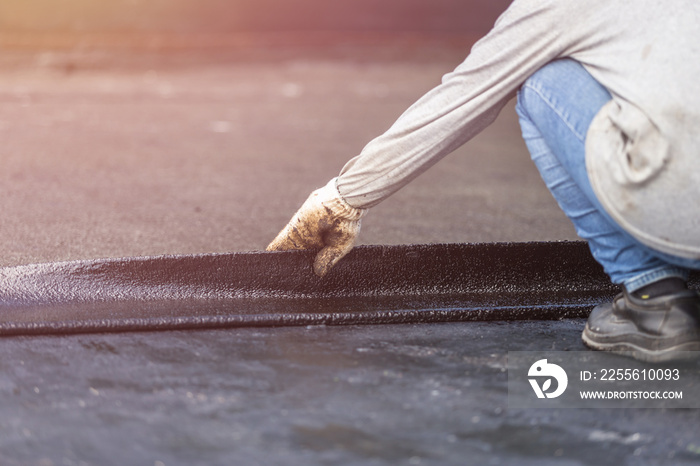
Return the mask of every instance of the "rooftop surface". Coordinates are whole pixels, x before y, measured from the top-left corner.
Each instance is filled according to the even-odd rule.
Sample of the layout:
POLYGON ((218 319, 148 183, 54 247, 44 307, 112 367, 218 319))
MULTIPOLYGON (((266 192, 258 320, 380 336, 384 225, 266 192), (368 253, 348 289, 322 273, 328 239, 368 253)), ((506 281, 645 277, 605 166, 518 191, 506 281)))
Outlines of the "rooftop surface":
MULTIPOLYGON (((490 321, 380 325, 265 327, 99 334, 0 337, 0 464, 7 465, 351 465, 437 464, 602 465, 696 464, 700 459, 697 409, 509 409, 506 364, 509 351, 586 351, 579 337, 585 320, 574 318, 555 321, 490 321)), ((308 38, 290 46, 268 34, 265 47, 240 46, 241 36, 222 35, 196 48, 153 49, 140 43, 76 47, 70 30, 58 46, 20 44, 15 33, 0 60, 0 153, 1 265, 5 267, 73 260, 261 251, 313 189, 321 186, 407 107, 465 58, 473 41, 472 35, 397 34, 352 40, 340 33, 321 45, 308 38)), ((521 140, 512 102, 490 128, 372 211, 364 220, 360 245, 553 241, 577 239, 572 228, 543 185, 521 140)))

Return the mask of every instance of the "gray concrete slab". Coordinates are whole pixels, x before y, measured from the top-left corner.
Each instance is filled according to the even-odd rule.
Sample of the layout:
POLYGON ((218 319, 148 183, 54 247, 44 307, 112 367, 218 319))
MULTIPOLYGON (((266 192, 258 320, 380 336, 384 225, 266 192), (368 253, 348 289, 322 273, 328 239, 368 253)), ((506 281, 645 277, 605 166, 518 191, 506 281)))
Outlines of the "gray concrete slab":
POLYGON ((478 322, 420 325, 216 330, 161 333, 136 333, 58 337, 21 337, 0 339, 2 355, 0 382, 0 462, 4 465, 318 465, 657 465, 689 465, 698 463, 697 410, 629 409, 557 409, 516 410, 507 408, 507 350, 584 351, 580 338, 583 320, 554 322, 478 322))
MULTIPOLYGON (((0 265, 110 257, 260 250, 274 236, 310 192, 337 174, 345 161, 359 152, 368 140, 384 131, 409 104, 438 82, 441 76, 458 64, 470 44, 431 56, 410 57, 404 49, 395 60, 383 60, 391 51, 377 47, 338 50, 339 58, 280 52, 253 62, 226 57, 204 63, 164 65, 136 60, 118 67, 61 52, 39 52, 29 55, 23 63, 7 66, 0 75, 0 136, 3 140, 0 203, 4 216, 0 241, 0 265)), ((575 239, 573 230, 542 184, 522 142, 513 109, 509 105, 495 125, 369 214, 364 222, 361 244, 520 241, 575 239)))

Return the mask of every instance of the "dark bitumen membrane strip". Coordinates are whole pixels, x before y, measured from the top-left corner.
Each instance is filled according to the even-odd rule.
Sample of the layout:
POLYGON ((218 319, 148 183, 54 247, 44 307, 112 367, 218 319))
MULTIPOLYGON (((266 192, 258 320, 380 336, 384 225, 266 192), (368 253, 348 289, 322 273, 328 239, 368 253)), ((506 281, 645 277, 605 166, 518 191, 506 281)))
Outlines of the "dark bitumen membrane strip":
POLYGON ((592 307, 611 298, 617 291, 594 260, 584 242, 451 244, 358 247, 322 280, 310 270, 315 251, 263 252, 113 259, 29 265, 0 269, 0 335, 160 330, 229 327, 415 323, 478 320, 548 320, 586 316, 592 307))

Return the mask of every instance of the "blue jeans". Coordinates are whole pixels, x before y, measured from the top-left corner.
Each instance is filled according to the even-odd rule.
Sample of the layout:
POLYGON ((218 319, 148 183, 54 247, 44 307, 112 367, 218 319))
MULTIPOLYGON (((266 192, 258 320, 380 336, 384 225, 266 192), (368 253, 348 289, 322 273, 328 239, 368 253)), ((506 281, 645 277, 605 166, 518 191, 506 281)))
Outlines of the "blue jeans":
POLYGON ((623 284, 630 293, 660 279, 672 277, 688 278, 688 268, 700 268, 700 262, 672 256, 653 250, 636 240, 624 230, 608 215, 599 202, 589 182, 585 164, 585 138, 592 119, 612 96, 578 62, 568 59, 562 59, 550 63, 531 76, 519 90, 517 108, 524 140, 543 179, 564 212, 572 221, 579 236, 587 241, 594 258, 601 264, 614 283, 623 284))

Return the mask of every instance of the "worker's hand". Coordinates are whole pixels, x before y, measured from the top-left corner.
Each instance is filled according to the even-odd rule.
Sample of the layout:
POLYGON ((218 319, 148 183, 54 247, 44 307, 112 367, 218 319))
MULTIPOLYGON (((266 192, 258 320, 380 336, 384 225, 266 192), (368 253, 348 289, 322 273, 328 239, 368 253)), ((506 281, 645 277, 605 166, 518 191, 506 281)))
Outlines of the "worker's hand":
POLYGON ((313 192, 293 217, 288 224, 267 247, 267 251, 276 251, 298 249, 321 249, 315 259, 313 269, 316 275, 322 277, 343 257, 351 250, 360 231, 360 219, 368 210, 355 208, 347 204, 341 197, 336 186, 335 177, 325 186, 313 192))

